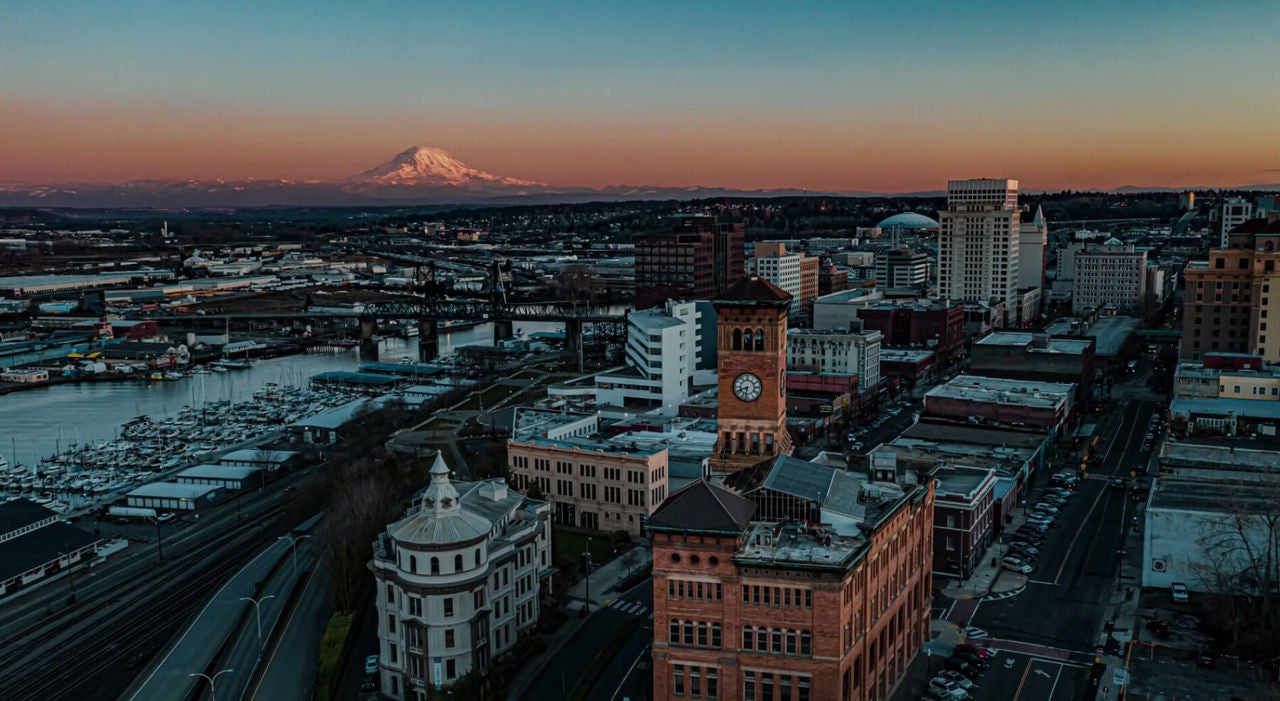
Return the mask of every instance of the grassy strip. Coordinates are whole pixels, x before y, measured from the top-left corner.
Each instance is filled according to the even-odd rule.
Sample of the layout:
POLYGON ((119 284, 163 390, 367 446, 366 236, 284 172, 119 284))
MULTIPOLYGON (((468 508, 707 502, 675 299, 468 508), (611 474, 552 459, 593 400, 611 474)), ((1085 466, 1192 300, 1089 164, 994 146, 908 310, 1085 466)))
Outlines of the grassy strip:
POLYGON ((605 645, 586 670, 570 695, 570 701, 585 701, 588 697, 602 673, 641 624, 642 618, 632 618, 623 625, 605 645))
POLYGON ((334 614, 328 621, 321 644, 317 674, 316 697, 317 701, 328 701, 333 679, 338 672, 337 667, 338 659, 348 634, 352 619, 350 614, 334 614))
MULTIPOLYGON (((586 535, 553 527, 552 544, 555 556, 577 562, 581 562, 581 554, 587 550, 586 535)), ((608 535, 603 535, 591 539, 592 562, 596 565, 602 565, 612 559, 615 555, 608 535)))

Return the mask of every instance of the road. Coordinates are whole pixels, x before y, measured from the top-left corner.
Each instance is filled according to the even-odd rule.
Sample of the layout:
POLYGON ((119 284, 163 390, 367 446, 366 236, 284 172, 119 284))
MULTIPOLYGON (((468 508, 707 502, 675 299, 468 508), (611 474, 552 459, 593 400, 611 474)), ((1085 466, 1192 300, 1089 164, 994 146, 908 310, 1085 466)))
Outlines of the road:
POLYGON ((317 565, 309 572, 295 606, 290 609, 282 623, 282 628, 269 646, 259 678, 251 687, 248 698, 258 701, 303 701, 311 698, 312 694, 321 640, 332 609, 331 603, 332 583, 325 567, 317 565))
POLYGON ((586 665, 598 656, 621 627, 639 618, 642 622, 605 668, 588 698, 593 699, 608 699, 628 679, 637 655, 652 639, 652 579, 647 579, 604 606, 593 611, 585 625, 575 632, 551 658, 521 696, 522 701, 542 701, 546 699, 567 699, 581 677, 586 665))
MULTIPOLYGON (((1008 701, 1049 699, 1064 701, 1085 698, 1090 667, 1105 624, 1107 606, 1116 586, 1124 534, 1134 510, 1126 492, 1109 488, 1112 476, 1127 475, 1134 465, 1146 459, 1141 447, 1150 417, 1157 406, 1155 402, 1122 400, 1112 406, 1099 423, 1099 460, 1094 461, 1072 500, 1061 510, 1024 589, 1012 595, 965 602, 936 601, 950 621, 968 630, 970 638, 997 649, 996 657, 973 696, 979 701, 1008 701)), ((1046 488, 1035 484, 1029 506, 1046 488)))

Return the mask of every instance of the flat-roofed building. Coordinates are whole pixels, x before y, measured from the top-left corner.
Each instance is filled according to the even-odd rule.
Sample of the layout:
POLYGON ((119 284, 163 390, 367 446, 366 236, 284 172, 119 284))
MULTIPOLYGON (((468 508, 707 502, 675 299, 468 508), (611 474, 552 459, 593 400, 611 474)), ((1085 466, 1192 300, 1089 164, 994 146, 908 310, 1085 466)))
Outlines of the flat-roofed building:
POLYGON ((599 434, 594 414, 559 413, 522 409, 517 411, 508 445, 508 470, 510 482, 516 489, 550 502, 554 519, 557 523, 603 531, 626 531, 638 535, 645 521, 666 497, 669 455, 666 445, 631 443, 599 434), (561 425, 575 428, 563 432, 557 428, 561 425))
POLYGON ((924 397, 924 411, 926 415, 941 417, 978 424, 986 423, 1036 427, 1047 431, 1052 435, 1061 436, 1071 420, 1074 408, 1075 385, 1070 383, 1050 383, 966 375, 960 375, 930 390, 924 397))
POLYGON ((1061 383, 1074 383, 1077 387, 1077 404, 1084 404, 1090 400, 1095 379, 1095 340, 1087 337, 1052 336, 1047 334, 1016 331, 995 331, 971 344, 968 361, 968 372, 982 376, 1061 383))
POLYGON ((994 539, 997 529, 994 493, 997 476, 995 469, 955 465, 938 467, 935 473, 935 493, 933 555, 932 565, 934 575, 966 579, 977 569, 994 539))
POLYGON ((653 540, 654 631, 653 652, 653 698, 662 701, 687 698, 748 699, 847 699, 854 701, 889 698, 913 658, 929 638, 933 485, 929 475, 917 475, 914 484, 878 479, 784 456, 731 476, 733 490, 700 481, 678 491, 650 518, 648 531, 653 540))
POLYGON ((265 472, 259 467, 223 465, 196 465, 180 471, 173 477, 178 484, 209 485, 220 487, 229 492, 239 491, 243 489, 256 487, 265 482, 265 472))
POLYGON ((786 355, 786 366, 789 370, 825 373, 857 374, 859 381, 859 390, 865 392, 880 384, 880 351, 883 335, 878 331, 843 331, 808 329, 792 329, 787 332, 786 355))
POLYGON ((187 484, 171 482, 154 482, 136 487, 126 494, 126 502, 128 507, 148 508, 171 511, 193 511, 212 505, 224 496, 225 490, 222 486, 207 484, 187 484))

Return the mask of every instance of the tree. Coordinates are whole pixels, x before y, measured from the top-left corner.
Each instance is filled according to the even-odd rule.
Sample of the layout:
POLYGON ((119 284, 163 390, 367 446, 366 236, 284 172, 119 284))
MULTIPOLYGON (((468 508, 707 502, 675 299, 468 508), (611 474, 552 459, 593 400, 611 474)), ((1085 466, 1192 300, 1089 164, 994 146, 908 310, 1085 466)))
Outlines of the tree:
POLYGON ((625 550, 620 557, 622 562, 627 568, 627 576, 630 577, 633 573, 634 566, 639 563, 640 553, 637 548, 630 548, 625 550))

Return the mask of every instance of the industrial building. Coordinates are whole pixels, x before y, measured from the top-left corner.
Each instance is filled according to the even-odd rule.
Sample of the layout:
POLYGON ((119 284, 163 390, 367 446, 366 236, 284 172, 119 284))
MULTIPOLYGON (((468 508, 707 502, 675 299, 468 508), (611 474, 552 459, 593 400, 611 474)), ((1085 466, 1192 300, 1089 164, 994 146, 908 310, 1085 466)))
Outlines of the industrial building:
POLYGON ((192 466, 177 473, 174 480, 179 484, 190 485, 210 485, 222 488, 228 492, 240 491, 245 488, 253 488, 265 483, 265 473, 258 467, 221 465, 205 465, 192 466))
POLYGON ((130 507, 145 508, 167 511, 193 511, 212 505, 224 496, 225 492, 224 488, 215 485, 203 484, 183 484, 171 482, 154 482, 137 487, 126 494, 126 505, 130 507))
POLYGON ((21 498, 0 504, 0 596, 6 595, 40 580, 47 576, 52 576, 88 559, 96 557, 97 548, 104 542, 102 538, 60 521, 57 513, 28 499, 21 498))

